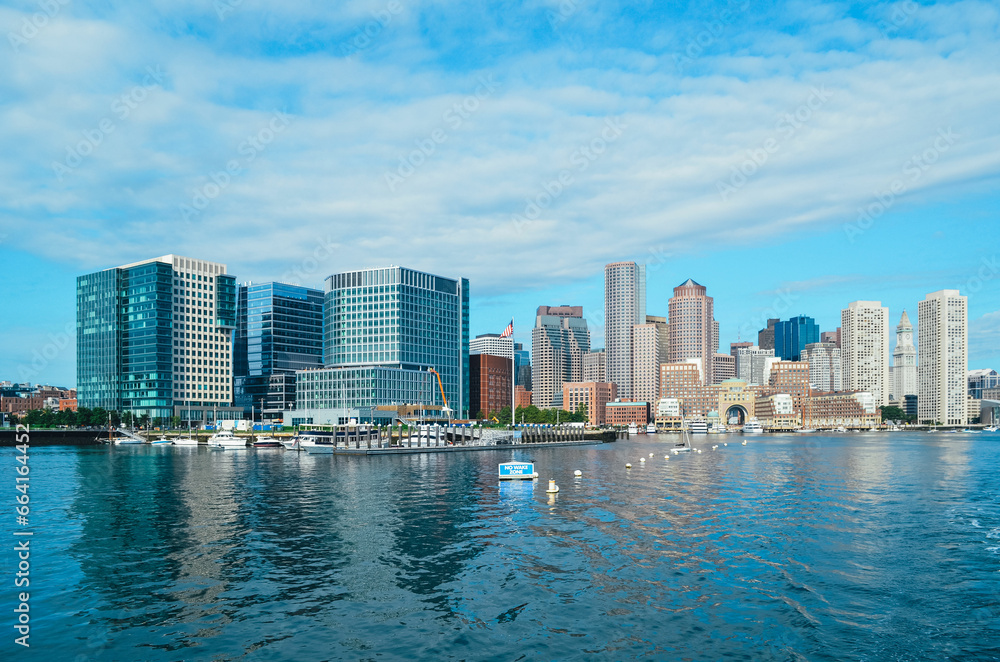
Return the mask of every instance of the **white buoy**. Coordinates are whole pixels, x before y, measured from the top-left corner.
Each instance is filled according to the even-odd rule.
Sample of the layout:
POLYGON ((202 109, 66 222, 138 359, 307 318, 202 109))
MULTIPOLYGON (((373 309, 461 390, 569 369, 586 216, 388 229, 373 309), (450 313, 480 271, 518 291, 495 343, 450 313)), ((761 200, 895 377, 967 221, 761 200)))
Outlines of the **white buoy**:
POLYGON ((743 446, 746 446, 747 445, 747 441, 745 440, 743 440, 742 443, 743 446))
POLYGON ((669 455, 665 455, 664 458, 665 460, 669 460, 669 455))
POLYGON ((582 476, 582 471, 580 470, 575 470, 574 472, 574 476, 578 476, 576 477, 582 476))
POLYGON ((725 443, 725 441, 723 445, 727 447, 728 445, 728 443, 725 443))
POLYGON ((700 454, 703 452, 699 449, 696 451, 700 454))
POLYGON ((628 469, 632 468, 632 467, 631 463, 626 463, 625 467, 628 469))
POLYGON ((559 488, 556 484, 554 479, 550 479, 548 489, 545 491, 550 494, 554 494, 559 492, 559 488))
POLYGON ((640 458, 640 463, 644 464, 646 460, 644 457, 642 458, 640 458))
POLYGON ((710 448, 712 448, 712 450, 716 450, 718 447, 718 445, 714 445, 710 448))
POLYGON ((649 455, 649 456, 651 459, 654 455, 655 454, 651 452, 649 455))

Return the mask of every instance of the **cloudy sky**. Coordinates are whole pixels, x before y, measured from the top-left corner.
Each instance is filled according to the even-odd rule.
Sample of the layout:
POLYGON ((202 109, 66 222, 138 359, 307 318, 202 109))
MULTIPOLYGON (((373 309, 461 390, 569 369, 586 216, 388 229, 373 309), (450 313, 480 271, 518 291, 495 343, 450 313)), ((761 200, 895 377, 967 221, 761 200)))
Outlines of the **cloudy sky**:
POLYGON ((1000 367, 1000 193, 1000 11, 995 3, 631 2, 580 0, 474 3, 445 0, 348 1, 160 0, 138 3, 37 0, 0 3, 0 191, 0 255, 6 276, 0 295, 0 378, 74 384, 74 280, 77 275, 170 252, 224 263, 241 280, 284 280, 318 287, 331 272, 395 263, 472 281, 474 333, 497 332, 514 316, 517 339, 528 342, 536 306, 583 304, 599 347, 603 342, 603 264, 634 259, 649 264, 649 313, 665 315, 671 288, 692 276, 713 294, 724 345, 754 333, 768 316, 813 315, 825 330, 838 326, 840 309, 856 299, 884 301, 894 322, 930 291, 956 288, 970 296, 970 367, 1000 367))

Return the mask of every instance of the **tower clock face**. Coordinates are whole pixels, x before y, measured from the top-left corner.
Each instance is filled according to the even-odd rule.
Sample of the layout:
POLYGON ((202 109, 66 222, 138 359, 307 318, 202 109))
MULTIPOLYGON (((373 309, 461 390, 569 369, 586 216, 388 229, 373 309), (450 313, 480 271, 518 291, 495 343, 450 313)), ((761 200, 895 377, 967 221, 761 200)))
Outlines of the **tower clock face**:
POLYGON ((904 341, 908 343, 911 341, 912 336, 910 333, 906 333, 905 335, 904 333, 904 341))

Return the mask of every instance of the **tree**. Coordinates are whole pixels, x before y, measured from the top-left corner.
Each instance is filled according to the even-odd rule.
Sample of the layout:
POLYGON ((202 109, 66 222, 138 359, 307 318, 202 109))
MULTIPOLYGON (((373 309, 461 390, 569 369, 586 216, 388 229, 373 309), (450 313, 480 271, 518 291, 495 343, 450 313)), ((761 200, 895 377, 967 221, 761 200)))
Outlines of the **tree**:
POLYGON ((172 416, 170 422, 171 427, 176 429, 181 427, 181 418, 178 416, 172 416))
POLYGON ((915 420, 915 417, 907 415, 904 410, 897 406, 885 406, 881 408, 881 418, 883 422, 888 421, 910 421, 915 420))

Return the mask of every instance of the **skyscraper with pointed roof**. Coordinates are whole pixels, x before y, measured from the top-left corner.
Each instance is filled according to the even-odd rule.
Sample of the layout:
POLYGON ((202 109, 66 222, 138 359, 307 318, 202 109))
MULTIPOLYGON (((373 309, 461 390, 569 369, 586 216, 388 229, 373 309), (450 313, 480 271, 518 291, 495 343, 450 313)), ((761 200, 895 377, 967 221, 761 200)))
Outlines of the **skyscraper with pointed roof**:
POLYGON ((707 288, 690 279, 674 288, 674 295, 669 301, 669 334, 670 338, 669 361, 674 364, 689 359, 696 359, 700 362, 705 384, 714 384, 713 359, 717 345, 717 333, 714 321, 714 298, 707 296, 707 288))
POLYGON ((918 395, 917 366, 917 351, 913 343, 913 328, 905 308, 896 329, 897 340, 893 354, 893 360, 891 393, 893 400, 902 401, 906 395, 918 395))

